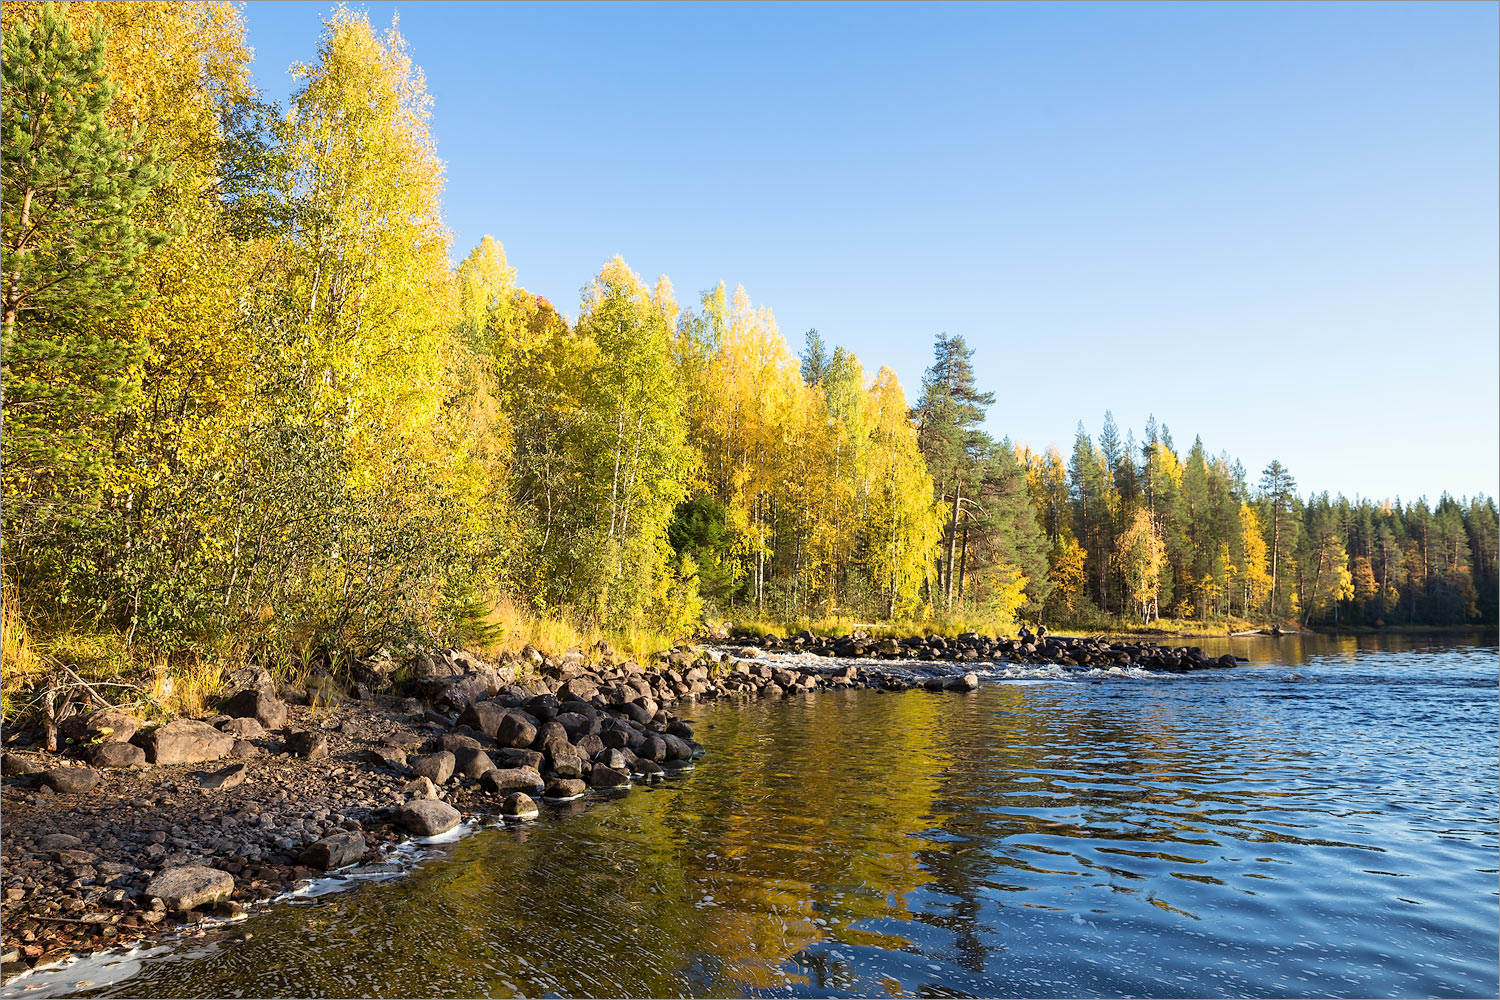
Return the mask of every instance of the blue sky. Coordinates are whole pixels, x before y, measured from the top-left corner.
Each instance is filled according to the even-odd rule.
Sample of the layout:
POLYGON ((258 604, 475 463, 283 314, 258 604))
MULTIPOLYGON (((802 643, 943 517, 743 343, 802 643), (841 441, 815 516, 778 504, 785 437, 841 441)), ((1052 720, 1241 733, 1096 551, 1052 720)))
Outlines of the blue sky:
MULTIPOLYGON (((580 287, 617 252, 649 280, 668 273, 684 303, 722 279, 772 308, 794 352, 808 327, 858 352, 868 371, 891 364, 913 401, 939 331, 967 338, 982 386, 996 392, 990 432, 1068 452, 1079 418, 1096 434, 1106 408, 1138 434, 1152 412, 1185 452, 1196 434, 1256 472, 1279 457, 1304 489, 1378 498, 1496 493, 1500 479, 1500 158, 1496 4, 578 5, 364 4, 377 27, 399 22, 435 98, 435 135, 447 168, 446 214, 459 258, 487 232, 503 242, 522 283, 575 314, 580 287)), ((286 102, 289 64, 314 58, 325 3, 249 3, 246 12, 258 80, 269 98, 286 102)))

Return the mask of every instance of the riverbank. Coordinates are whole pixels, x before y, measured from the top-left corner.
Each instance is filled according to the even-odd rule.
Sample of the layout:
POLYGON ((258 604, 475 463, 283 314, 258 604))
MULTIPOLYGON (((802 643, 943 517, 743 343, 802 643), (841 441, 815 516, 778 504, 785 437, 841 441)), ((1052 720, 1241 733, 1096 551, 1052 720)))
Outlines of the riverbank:
POLYGON ((647 668, 630 661, 587 664, 577 651, 553 659, 530 650, 523 668, 485 663, 461 652, 424 655, 385 671, 369 669, 345 691, 279 688, 254 667, 236 672, 218 715, 137 731, 136 721, 119 710, 103 710, 62 723, 72 740, 60 754, 41 750, 42 733, 7 732, 0 805, 4 811, 3 946, 6 978, 80 954, 129 946, 215 918, 232 918, 334 868, 380 862, 409 837, 441 835, 466 822, 521 822, 541 810, 686 770, 706 750, 672 708, 693 699, 773 698, 838 689, 973 691, 979 682, 970 665, 1011 661, 1085 667, 1132 665, 1171 671, 1230 665, 1184 649, 1067 639, 995 640, 977 636, 873 640, 857 633, 835 639, 763 637, 766 648, 808 656, 795 662, 761 663, 759 648, 677 649, 647 668), (864 663, 825 670, 813 657, 859 657, 864 663), (384 676, 390 690, 373 692, 384 676))

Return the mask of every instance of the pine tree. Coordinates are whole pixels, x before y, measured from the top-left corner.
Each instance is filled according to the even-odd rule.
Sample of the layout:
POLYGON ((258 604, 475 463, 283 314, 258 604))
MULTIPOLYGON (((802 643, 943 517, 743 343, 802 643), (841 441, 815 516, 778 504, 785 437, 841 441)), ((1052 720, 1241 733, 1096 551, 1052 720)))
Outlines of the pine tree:
POLYGON ((1262 473, 1261 488, 1270 509, 1269 527, 1271 535, 1270 555, 1271 559, 1271 584, 1269 613, 1274 620, 1278 620, 1285 610, 1282 606, 1279 579, 1283 552, 1285 548, 1285 523, 1290 502, 1294 496, 1296 481, 1285 467, 1277 460, 1273 460, 1262 473))
POLYGON ((3 389, 6 419, 6 479, 26 478, 32 496, 44 479, 56 489, 75 476, 97 474, 102 463, 91 432, 128 400, 137 353, 131 344, 98 328, 100 323, 124 314, 136 300, 141 255, 165 240, 165 235, 137 223, 138 209, 170 173, 152 151, 139 152, 140 136, 123 136, 108 124, 107 115, 117 90, 104 74, 105 34, 96 22, 85 46, 76 41, 64 17, 48 3, 33 24, 11 17, 3 41, 3 87, 0 91, 0 158, 3 162, 3 389))
POLYGON ((994 394, 977 391, 971 359, 973 352, 961 337, 941 333, 936 340, 934 364, 924 372, 922 396, 915 411, 921 448, 941 498, 947 499, 951 506, 945 541, 941 577, 945 606, 952 609, 955 559, 961 510, 967 483, 971 482, 976 471, 978 456, 988 449, 989 438, 977 429, 985 415, 985 409, 994 403, 994 394))

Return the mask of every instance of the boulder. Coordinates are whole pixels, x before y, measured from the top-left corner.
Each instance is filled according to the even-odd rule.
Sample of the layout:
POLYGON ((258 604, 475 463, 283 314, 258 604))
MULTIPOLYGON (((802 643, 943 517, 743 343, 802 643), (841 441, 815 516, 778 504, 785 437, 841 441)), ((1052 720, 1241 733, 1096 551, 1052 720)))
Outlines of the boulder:
POLYGON ((413 800, 398 808, 394 815, 396 822, 408 831, 421 836, 433 836, 449 831, 459 824, 461 817, 460 812, 449 805, 436 799, 424 799, 413 800))
POLYGON ((235 743, 234 737, 200 721, 185 719, 177 719, 143 735, 138 732, 132 741, 143 748, 149 761, 156 764, 198 763, 220 759, 230 753, 235 743))
POLYGON ((481 788, 492 793, 504 793, 518 790, 531 791, 541 791, 545 784, 540 774, 532 768, 491 769, 483 774, 480 779, 481 788))
POLYGON ((364 836, 361 832, 346 830, 334 834, 309 845, 299 856, 298 864, 326 871, 355 863, 363 859, 366 847, 364 836))
POLYGON ((470 704, 458 717, 458 725, 467 726, 493 739, 507 713, 506 707, 496 701, 486 700, 470 704))
POLYGON ((606 788, 623 786, 630 784, 630 777, 625 771, 596 762, 592 769, 589 783, 592 788, 606 788))
POLYGON ((85 715, 75 715, 66 720, 61 727, 62 733, 78 742, 126 742, 134 735, 139 726, 138 719, 125 709, 114 707, 102 709, 85 715))
POLYGON ((455 755, 447 751, 438 752, 413 758, 409 763, 410 768, 416 775, 427 778, 437 785, 445 783, 453 774, 456 762, 455 755))
POLYGON ((664 740, 658 736, 648 736, 635 752, 639 758, 655 762, 659 762, 665 760, 667 756, 667 746, 664 740))
POLYGON ((82 839, 74 835, 63 833, 44 834, 36 839, 35 846, 38 851, 47 852, 77 848, 82 844, 82 839))
POLYGON ((457 754, 462 750, 477 750, 482 748, 479 740, 467 734, 454 732, 431 739, 424 743, 422 748, 423 752, 431 753, 441 751, 446 751, 457 754))
POLYGON ((296 755, 310 760, 321 759, 329 756, 329 745, 327 736, 321 732, 313 730, 300 730, 289 733, 286 738, 286 745, 289 751, 296 755))
POLYGON ((139 746, 126 742, 105 742, 91 748, 87 758, 92 766, 102 768, 142 765, 146 764, 146 754, 139 746))
POLYGON ((238 692, 225 701, 221 707, 224 713, 234 718, 247 718, 254 719, 267 729, 278 729, 286 725, 288 713, 286 703, 274 695, 258 689, 251 689, 238 692))
POLYGON ((198 775, 198 780, 201 788, 207 791, 231 789, 243 783, 248 773, 248 765, 241 763, 237 763, 216 771, 198 775))
POLYGON ((573 753, 573 745, 568 736, 567 732, 561 724, 553 719, 543 724, 532 744, 533 749, 549 757, 555 757, 560 754, 573 753))
POLYGON ((242 739, 235 739, 232 746, 231 755, 238 758, 258 757, 264 754, 264 750, 260 747, 248 740, 242 739))
POLYGON ((500 810, 502 815, 520 818, 527 818, 536 816, 539 811, 536 803, 531 796, 523 792, 517 791, 508 794, 502 802, 500 810))
POLYGON ((537 727, 521 714, 512 710, 507 710, 497 724, 493 735, 497 743, 503 747, 531 747, 539 735, 537 727))
POLYGON ((265 668, 257 666, 244 666, 229 673, 225 678, 224 689, 232 695, 247 690, 254 690, 263 692, 274 697, 277 689, 274 680, 265 668))
POLYGON ((598 686, 594 681, 586 677, 580 676, 569 679, 558 692, 558 697, 560 701, 576 700, 584 702, 590 701, 598 692, 598 686))
POLYGON ((403 791, 409 799, 435 799, 439 798, 438 790, 431 780, 425 776, 419 776, 404 786, 403 791))
POLYGON ((557 754, 552 758, 551 769, 553 773, 559 777, 568 778, 582 778, 582 760, 574 754, 557 754))
POLYGON ((575 798, 584 794, 588 788, 581 779, 555 778, 548 782, 545 788, 545 796, 551 798, 559 798, 564 799, 575 798))
POLYGON ((184 865, 164 870, 148 882, 143 891, 144 897, 158 897, 169 910, 185 911, 226 898, 233 892, 235 885, 233 876, 224 871, 199 865, 184 865))
POLYGON ((544 764, 545 758, 543 754, 535 750, 514 748, 509 748, 499 752, 498 755, 492 755, 496 761, 497 765, 502 768, 529 767, 535 770, 540 770, 544 764))
POLYGON ((261 738, 266 735, 266 729, 256 718, 244 717, 238 717, 227 720, 218 727, 221 731, 229 734, 239 739, 252 739, 261 738))
POLYGON ((365 762, 393 770, 400 770, 406 767, 407 759, 404 751, 394 747, 378 747, 365 750, 361 756, 365 762))
POLYGON ((597 723, 586 716, 575 712, 562 712, 553 721, 557 724, 562 726, 570 742, 576 743, 583 737, 596 732, 599 728, 597 723))
POLYGON ((943 685, 944 689, 948 691, 973 691, 979 687, 979 680, 977 674, 969 672, 961 676, 949 678, 943 685))
POLYGON ((466 778, 477 778, 489 771, 495 770, 495 764, 483 749, 462 749, 454 752, 454 772, 466 778))

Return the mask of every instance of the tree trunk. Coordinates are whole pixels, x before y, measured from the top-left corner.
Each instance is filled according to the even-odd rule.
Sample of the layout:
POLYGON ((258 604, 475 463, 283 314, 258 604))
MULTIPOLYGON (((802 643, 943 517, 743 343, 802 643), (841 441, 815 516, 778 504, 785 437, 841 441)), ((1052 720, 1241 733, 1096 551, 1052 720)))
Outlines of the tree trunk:
POLYGON ((961 499, 962 480, 956 477, 955 482, 946 553, 946 564, 944 584, 944 593, 946 608, 951 614, 953 603, 953 572, 957 535, 957 522, 961 499))

